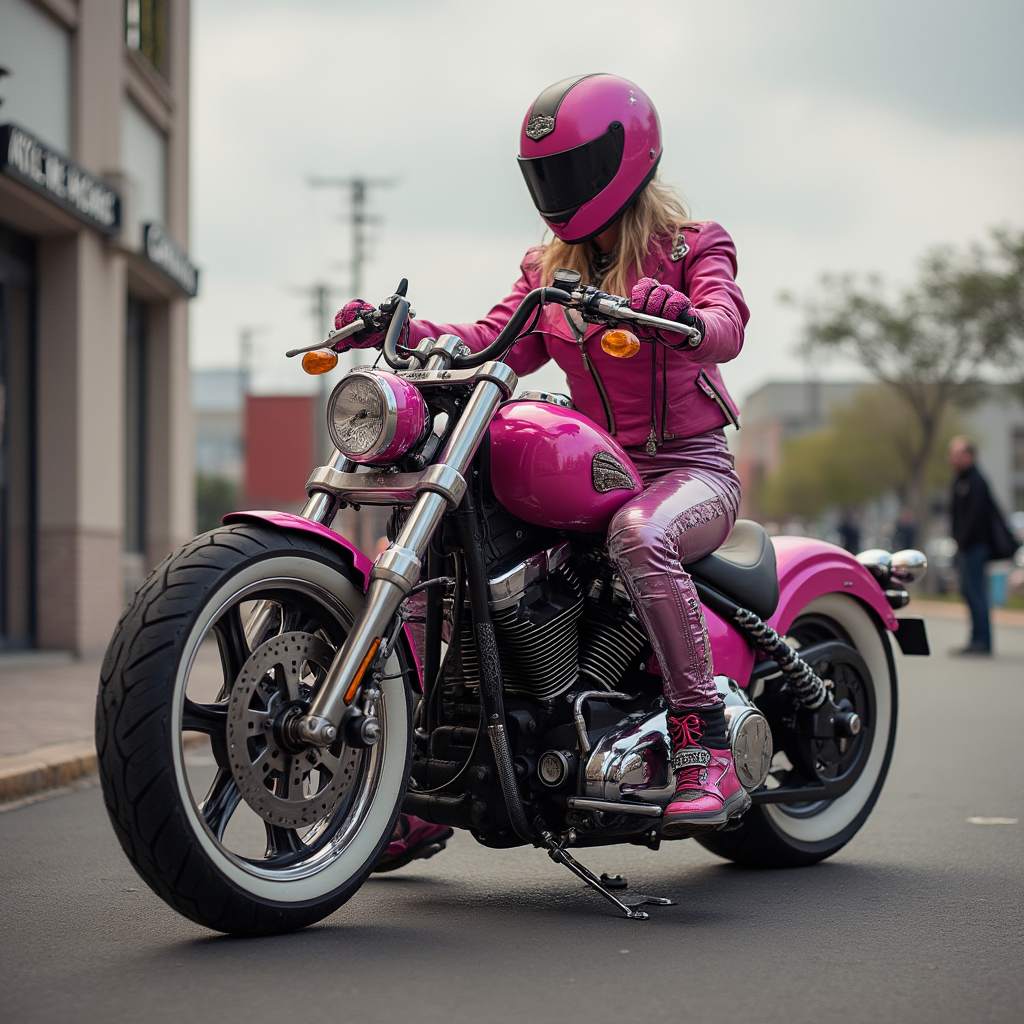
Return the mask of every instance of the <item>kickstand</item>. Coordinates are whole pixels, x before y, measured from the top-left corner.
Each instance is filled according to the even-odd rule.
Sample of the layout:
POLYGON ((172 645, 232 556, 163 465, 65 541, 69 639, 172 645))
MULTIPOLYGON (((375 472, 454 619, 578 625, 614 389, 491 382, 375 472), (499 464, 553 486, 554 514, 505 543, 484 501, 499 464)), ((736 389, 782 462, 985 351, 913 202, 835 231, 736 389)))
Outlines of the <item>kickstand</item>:
POLYGON ((675 905, 671 899, 641 895, 629 897, 625 900, 620 899, 607 889, 598 877, 572 857, 551 832, 543 831, 541 836, 547 848, 547 853, 552 860, 563 865, 597 892, 622 911, 628 919, 646 920, 650 917, 647 912, 637 909, 645 905, 659 905, 668 906, 675 905))

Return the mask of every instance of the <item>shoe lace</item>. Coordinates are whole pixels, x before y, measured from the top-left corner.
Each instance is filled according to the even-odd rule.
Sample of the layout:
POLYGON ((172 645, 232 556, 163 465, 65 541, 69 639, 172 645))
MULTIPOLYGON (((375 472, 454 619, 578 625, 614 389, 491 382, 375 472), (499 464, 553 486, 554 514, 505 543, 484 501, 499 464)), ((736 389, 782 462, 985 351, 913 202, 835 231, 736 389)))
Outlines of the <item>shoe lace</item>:
POLYGON ((701 781, 700 777, 701 769, 700 765, 693 765, 677 770, 676 775, 676 791, 697 790, 701 790, 701 781))
POLYGON ((683 717, 669 716, 668 723, 670 738, 674 747, 700 745, 703 729, 703 724, 699 716, 692 713, 683 717))

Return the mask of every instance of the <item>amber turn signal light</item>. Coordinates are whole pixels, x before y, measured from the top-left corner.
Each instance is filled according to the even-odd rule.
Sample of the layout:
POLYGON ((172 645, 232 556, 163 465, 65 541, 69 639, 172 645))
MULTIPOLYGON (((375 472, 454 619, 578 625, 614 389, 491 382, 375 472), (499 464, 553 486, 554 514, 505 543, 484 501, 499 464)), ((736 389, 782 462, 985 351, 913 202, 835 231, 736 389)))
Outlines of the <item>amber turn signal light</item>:
POLYGON ((364 675, 376 656, 381 643, 381 638, 377 637, 372 641, 369 648, 344 696, 345 703, 348 705, 352 703, 364 675))
POLYGON ((610 355, 617 358, 631 358, 639 352, 641 347, 641 342, 635 335, 628 331, 621 329, 613 329, 605 332, 601 339, 601 348, 610 355))
POLYGON ((318 350, 305 353, 302 359, 302 368, 307 374, 316 375, 325 373, 333 369, 338 364, 338 354, 330 350, 318 350))

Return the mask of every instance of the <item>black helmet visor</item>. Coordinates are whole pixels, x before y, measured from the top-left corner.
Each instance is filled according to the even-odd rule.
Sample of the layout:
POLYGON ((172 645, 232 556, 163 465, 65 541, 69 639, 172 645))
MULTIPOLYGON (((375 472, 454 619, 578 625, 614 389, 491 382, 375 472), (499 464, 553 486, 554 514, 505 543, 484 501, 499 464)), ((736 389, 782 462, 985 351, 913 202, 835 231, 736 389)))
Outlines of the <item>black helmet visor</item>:
POLYGON ((611 182, 620 168, 624 147, 624 129, 620 122, 613 122, 604 134, 580 146, 552 155, 533 158, 519 157, 519 164, 536 207, 543 216, 555 222, 567 222, 582 205, 595 197, 611 182))

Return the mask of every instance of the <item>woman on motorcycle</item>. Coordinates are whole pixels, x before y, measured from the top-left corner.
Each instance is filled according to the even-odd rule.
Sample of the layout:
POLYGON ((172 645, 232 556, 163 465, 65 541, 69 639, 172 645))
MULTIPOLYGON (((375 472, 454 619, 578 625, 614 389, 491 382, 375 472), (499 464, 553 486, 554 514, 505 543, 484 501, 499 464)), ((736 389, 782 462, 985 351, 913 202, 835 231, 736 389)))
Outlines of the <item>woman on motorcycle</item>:
MULTIPOLYGON (((533 330, 516 344, 506 361, 521 376, 554 359, 566 373, 575 408, 606 428, 623 445, 641 475, 645 489, 616 513, 608 532, 608 550, 651 641, 664 685, 677 789, 660 825, 664 835, 678 836, 720 826, 749 807, 751 800, 737 779, 727 739, 724 706, 715 687, 710 643, 700 601, 685 566, 715 550, 727 539, 737 514, 741 490, 722 427, 737 420, 735 407, 722 384, 718 366, 739 354, 749 313, 735 280, 736 258, 733 241, 719 224, 691 221, 679 197, 655 176, 662 151, 659 119, 651 101, 635 84, 614 75, 590 74, 560 81, 540 94, 522 124, 519 162, 534 202, 555 237, 547 245, 528 251, 510 295, 475 324, 441 325, 418 319, 411 322, 411 344, 446 332, 458 335, 474 352, 490 344, 530 289, 550 284, 555 269, 577 270, 583 282, 628 297, 634 309, 687 324, 701 332, 697 345, 676 333, 648 337, 638 356, 622 361, 602 351, 599 329, 575 320, 559 306, 545 306, 533 330)), ((379 867, 386 869, 438 851, 451 830, 405 818, 379 867)), ((341 329, 371 307, 355 299, 338 312, 334 324, 341 329)), ((338 347, 379 347, 383 335, 361 331, 338 347)))

